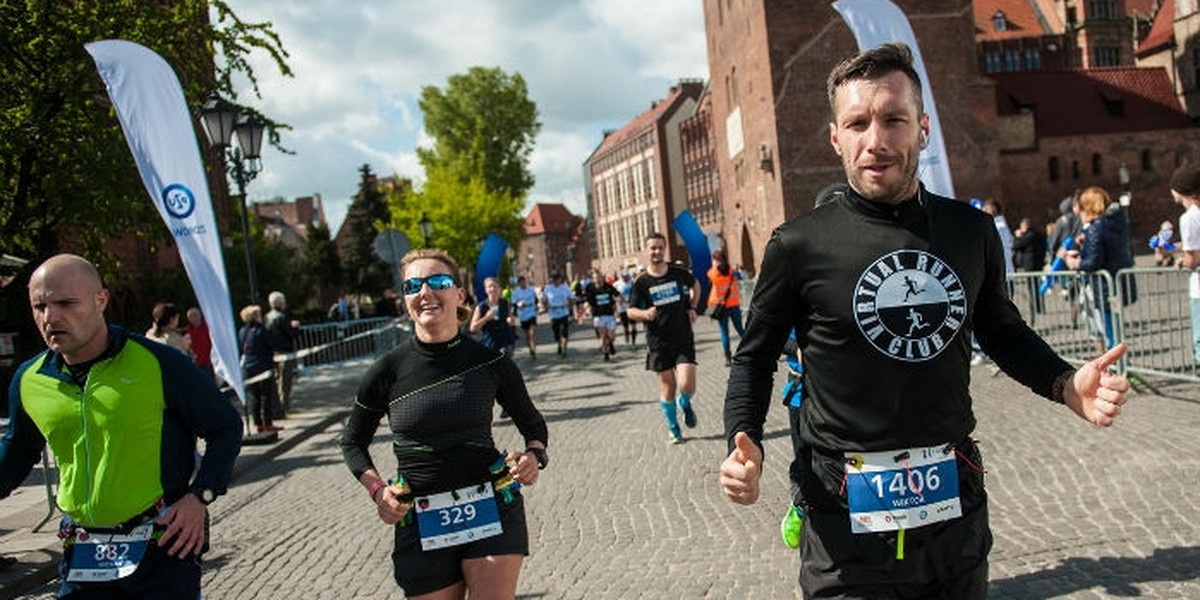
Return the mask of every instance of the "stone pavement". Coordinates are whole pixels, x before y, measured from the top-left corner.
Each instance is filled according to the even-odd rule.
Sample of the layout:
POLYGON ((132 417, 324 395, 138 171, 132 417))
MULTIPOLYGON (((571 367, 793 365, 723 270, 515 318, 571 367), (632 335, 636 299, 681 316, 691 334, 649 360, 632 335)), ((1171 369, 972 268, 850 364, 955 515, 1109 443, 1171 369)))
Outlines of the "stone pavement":
MULTIPOLYGON (((611 364, 599 360, 590 331, 575 328, 570 358, 557 358, 544 325, 538 361, 532 363, 522 349, 516 354, 533 398, 550 422, 550 464, 538 485, 525 490, 532 548, 521 575, 519 599, 797 598, 798 555, 781 543, 777 526, 787 503, 786 468, 790 451, 784 410, 775 405, 769 414, 763 496, 754 507, 733 506, 719 493, 715 472, 726 453, 721 428, 721 402, 726 374, 713 323, 705 318, 698 327, 699 381, 697 404, 700 422, 682 446, 667 445, 653 377, 644 370, 644 349, 620 350, 611 364)), ((991 555, 991 598, 1200 598, 1200 497, 1193 484, 1200 475, 1200 388, 1154 381, 1156 393, 1136 393, 1115 428, 1098 430, 983 366, 974 368, 972 388, 988 475, 995 546, 991 555)), ((214 549, 206 558, 206 598, 383 598, 401 595, 391 578, 389 529, 378 521, 367 497, 343 465, 337 446, 338 419, 366 362, 313 371, 297 385, 297 415, 315 413, 302 433, 289 421, 284 432, 296 445, 285 453, 245 463, 232 491, 213 505, 214 549)), ((498 419, 494 433, 500 447, 519 448, 522 444, 511 422, 498 419)), ((387 438, 381 428, 372 451, 382 471, 395 467, 387 438)), ((49 598, 52 587, 42 585, 19 598, 49 598)))

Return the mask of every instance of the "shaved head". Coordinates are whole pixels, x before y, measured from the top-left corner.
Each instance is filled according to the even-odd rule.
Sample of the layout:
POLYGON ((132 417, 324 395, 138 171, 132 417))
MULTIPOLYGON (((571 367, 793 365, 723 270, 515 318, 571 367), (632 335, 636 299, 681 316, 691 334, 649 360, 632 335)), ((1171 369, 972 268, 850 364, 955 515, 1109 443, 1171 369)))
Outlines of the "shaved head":
POLYGON ((30 303, 35 323, 49 349, 62 355, 67 364, 77 364, 97 358, 107 347, 107 327, 103 313, 108 303, 108 292, 103 287, 99 273, 92 264, 80 256, 69 254, 59 254, 45 261, 32 274, 29 285, 30 303))

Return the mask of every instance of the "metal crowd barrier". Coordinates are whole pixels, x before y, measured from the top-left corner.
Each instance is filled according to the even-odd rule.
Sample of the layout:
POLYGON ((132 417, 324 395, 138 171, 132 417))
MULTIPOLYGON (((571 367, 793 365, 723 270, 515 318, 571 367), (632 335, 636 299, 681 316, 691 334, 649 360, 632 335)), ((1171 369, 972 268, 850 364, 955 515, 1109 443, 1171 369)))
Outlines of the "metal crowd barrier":
POLYGON ((1115 280, 1106 272, 1086 273, 1065 270, 1053 273, 1014 273, 1009 276, 1014 301, 1026 322, 1068 361, 1081 364, 1098 356, 1098 340, 1105 339, 1105 345, 1128 342, 1129 350, 1118 368, 1121 372, 1200 382, 1193 354, 1189 299, 1187 285, 1189 272, 1168 268, 1132 268, 1119 271, 1115 280), (1111 334, 1104 335, 1103 313, 1096 306, 1106 306, 1111 316, 1111 334), (1122 289, 1127 297, 1136 289, 1135 301, 1122 302, 1122 289), (1039 293, 1047 276, 1053 283, 1044 294, 1039 293), (1097 294, 1102 295, 1098 304, 1094 301, 1097 294))
POLYGON ((291 359, 297 360, 300 366, 307 367, 341 362, 366 356, 379 357, 397 346, 404 332, 412 330, 409 321, 386 317, 301 325, 296 351, 285 355, 277 355, 276 361, 291 359))

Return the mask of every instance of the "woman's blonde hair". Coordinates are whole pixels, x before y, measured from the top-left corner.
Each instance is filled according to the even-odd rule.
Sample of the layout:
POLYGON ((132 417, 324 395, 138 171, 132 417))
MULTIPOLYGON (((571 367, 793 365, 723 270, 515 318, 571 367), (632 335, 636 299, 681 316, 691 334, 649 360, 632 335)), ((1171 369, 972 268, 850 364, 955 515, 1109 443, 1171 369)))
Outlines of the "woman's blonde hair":
MULTIPOLYGON (((435 248, 421 248, 412 250, 405 254, 400 261, 400 273, 404 273, 409 265, 418 260, 434 260, 442 263, 448 268, 456 286, 461 287, 459 276, 460 269, 458 263, 445 251, 435 248)), ((471 318, 471 309, 461 304, 456 309, 456 317, 459 323, 465 323, 471 318)))
POLYGON ((261 320, 261 313, 262 315, 261 307, 257 305, 250 305, 241 309, 240 313, 240 318, 244 323, 248 323, 252 321, 257 321, 261 320))
POLYGON ((1088 223, 1103 214, 1111 202, 1110 195, 1102 188, 1093 186, 1085 189, 1080 193, 1079 200, 1083 220, 1088 223))

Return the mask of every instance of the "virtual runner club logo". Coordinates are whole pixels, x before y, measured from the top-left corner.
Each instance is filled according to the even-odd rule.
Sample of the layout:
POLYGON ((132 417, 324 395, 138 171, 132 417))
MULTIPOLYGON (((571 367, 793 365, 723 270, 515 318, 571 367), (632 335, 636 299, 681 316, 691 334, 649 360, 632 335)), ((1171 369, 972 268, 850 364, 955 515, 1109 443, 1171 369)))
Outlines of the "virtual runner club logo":
POLYGON ((929 253, 916 250, 899 250, 881 257, 869 266, 856 284, 854 300, 855 317, 862 332, 878 350, 896 359, 911 362, 926 361, 938 355, 961 328, 966 315, 965 293, 960 279, 948 265, 929 253))

